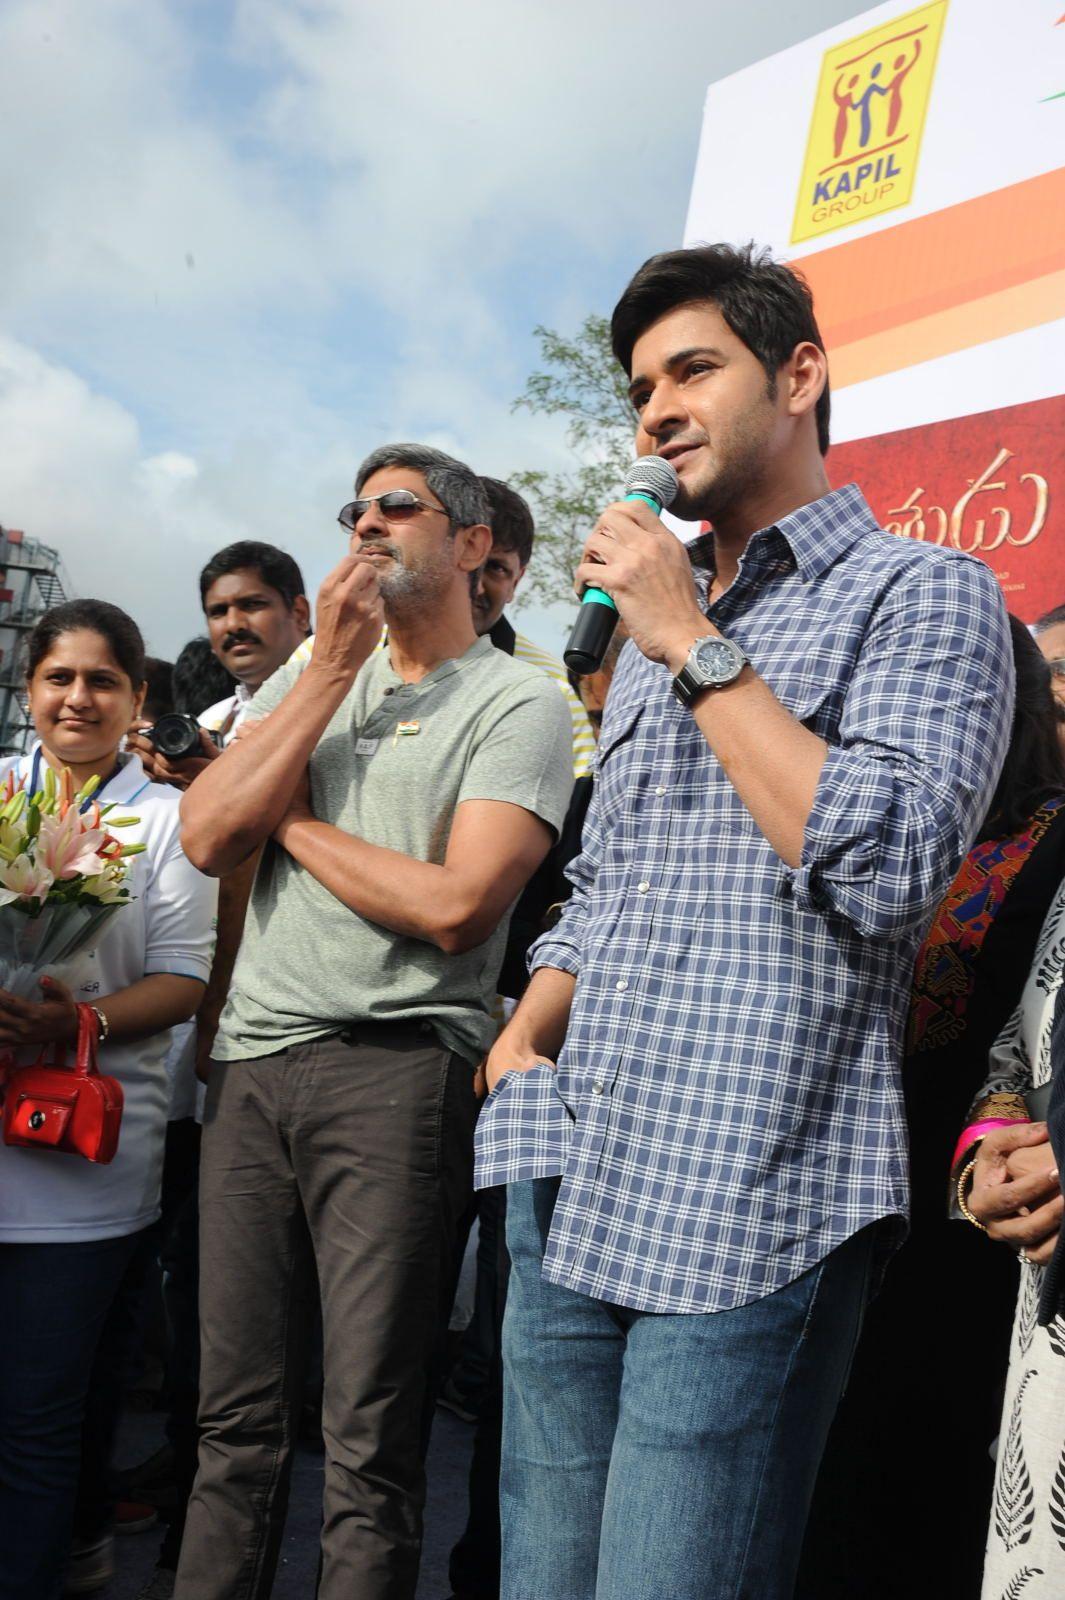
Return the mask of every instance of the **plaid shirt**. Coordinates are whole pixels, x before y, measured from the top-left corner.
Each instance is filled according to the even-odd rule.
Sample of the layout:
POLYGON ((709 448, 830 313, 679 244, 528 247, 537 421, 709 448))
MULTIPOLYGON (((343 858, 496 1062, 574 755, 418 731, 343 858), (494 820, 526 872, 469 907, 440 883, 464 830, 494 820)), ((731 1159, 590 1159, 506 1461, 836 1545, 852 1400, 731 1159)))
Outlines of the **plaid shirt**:
MULTIPOLYGON (((596 791, 571 875, 576 890, 559 925, 534 945, 530 965, 558 968, 579 978, 558 1066, 506 1073, 487 1103, 478 1127, 478 1185, 562 1175, 543 1272, 551 1282, 634 1309, 701 1313, 749 1303, 795 1279, 868 1222, 907 1211, 907 1149, 898 1064, 913 962, 922 934, 982 821, 1008 745, 1013 701, 1012 655, 1003 600, 990 569, 974 558, 884 534, 853 484, 801 508, 751 539, 733 584, 706 615, 742 648, 781 702, 829 746, 796 870, 783 863, 755 825, 688 711, 671 694, 669 671, 626 646, 609 698, 596 763, 596 791)), ((712 541, 690 547, 704 606, 712 541)))

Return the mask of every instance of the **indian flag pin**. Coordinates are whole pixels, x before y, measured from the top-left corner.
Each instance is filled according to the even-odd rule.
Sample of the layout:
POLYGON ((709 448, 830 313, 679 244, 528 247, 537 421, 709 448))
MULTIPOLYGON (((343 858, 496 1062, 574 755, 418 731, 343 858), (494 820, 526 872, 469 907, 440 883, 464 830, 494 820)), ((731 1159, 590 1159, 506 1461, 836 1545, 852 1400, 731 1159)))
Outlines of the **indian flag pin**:
POLYGON ((394 745, 402 737, 407 737, 414 736, 420 733, 420 722, 416 720, 398 722, 395 732, 394 745))

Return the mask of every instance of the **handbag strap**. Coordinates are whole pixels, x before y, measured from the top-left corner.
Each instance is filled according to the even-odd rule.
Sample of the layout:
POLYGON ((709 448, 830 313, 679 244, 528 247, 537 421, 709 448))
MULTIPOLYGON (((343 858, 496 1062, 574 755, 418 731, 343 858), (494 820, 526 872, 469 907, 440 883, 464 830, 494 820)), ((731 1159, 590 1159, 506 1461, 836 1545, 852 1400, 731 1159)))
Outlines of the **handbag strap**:
MULTIPOLYGON (((91 1004, 84 1002, 76 1002, 78 1026, 75 1060, 71 1069, 75 1074, 85 1076, 99 1075, 98 1052, 99 1022, 91 1004)), ((66 1068, 66 1045, 62 1042, 56 1042, 52 1066, 66 1068)))

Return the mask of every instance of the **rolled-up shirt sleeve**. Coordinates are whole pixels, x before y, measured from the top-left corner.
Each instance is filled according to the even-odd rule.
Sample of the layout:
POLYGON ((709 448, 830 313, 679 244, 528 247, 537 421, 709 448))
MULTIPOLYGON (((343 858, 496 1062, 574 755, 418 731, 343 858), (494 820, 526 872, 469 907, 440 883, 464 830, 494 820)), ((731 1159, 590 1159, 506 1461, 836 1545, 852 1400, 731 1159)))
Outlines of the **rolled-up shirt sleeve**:
POLYGON ((802 909, 839 916, 865 938, 892 938, 921 926, 940 902, 987 812, 1008 746, 1013 712, 1014 668, 1005 603, 993 574, 982 562, 962 556, 907 570, 883 598, 846 691, 838 741, 828 750, 805 831, 800 868, 785 870, 782 889, 802 909))
POLYGON ((598 869, 604 835, 598 788, 593 793, 582 831, 581 850, 566 867, 565 875, 574 885, 573 893, 564 905, 559 923, 536 940, 529 950, 528 965, 531 974, 541 967, 553 967, 576 977, 580 975, 582 942, 589 912, 589 894, 598 869))

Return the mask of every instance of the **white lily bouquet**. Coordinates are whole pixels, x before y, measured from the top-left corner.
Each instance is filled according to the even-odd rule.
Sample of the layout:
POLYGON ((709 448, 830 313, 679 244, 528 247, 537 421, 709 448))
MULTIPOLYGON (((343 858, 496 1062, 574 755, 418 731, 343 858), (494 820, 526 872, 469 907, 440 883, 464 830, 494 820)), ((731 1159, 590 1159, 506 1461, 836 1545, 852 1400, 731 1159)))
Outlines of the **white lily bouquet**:
POLYGON ((109 921, 129 899, 129 858, 147 848, 141 843, 123 845, 110 830, 136 825, 138 817, 114 815, 114 805, 101 805, 92 799, 101 784, 96 776, 75 793, 71 772, 65 768, 59 776, 48 767, 40 790, 32 794, 10 774, 0 790, 0 988, 23 999, 41 999, 40 978, 46 975, 61 978, 75 957, 95 944, 109 921))

